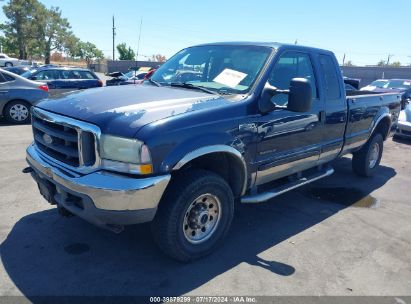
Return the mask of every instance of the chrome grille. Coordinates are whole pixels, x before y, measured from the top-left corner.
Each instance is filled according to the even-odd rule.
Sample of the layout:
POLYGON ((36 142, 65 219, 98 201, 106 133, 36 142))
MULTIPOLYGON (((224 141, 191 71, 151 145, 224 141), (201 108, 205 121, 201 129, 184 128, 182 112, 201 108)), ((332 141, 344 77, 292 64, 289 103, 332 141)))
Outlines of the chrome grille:
POLYGON ((45 154, 55 160, 80 171, 89 171, 99 165, 98 161, 99 159, 97 151, 97 141, 100 135, 99 127, 47 112, 37 108, 33 108, 32 113, 32 125, 35 143, 38 149, 45 154))

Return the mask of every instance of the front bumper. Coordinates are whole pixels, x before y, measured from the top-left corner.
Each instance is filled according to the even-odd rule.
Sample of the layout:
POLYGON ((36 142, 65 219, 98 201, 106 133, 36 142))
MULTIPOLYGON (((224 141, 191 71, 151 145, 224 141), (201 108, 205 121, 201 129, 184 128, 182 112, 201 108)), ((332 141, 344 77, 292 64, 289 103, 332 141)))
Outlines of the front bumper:
POLYGON ((38 184, 43 196, 51 203, 63 207, 72 213, 96 225, 111 229, 110 226, 117 225, 128 225, 151 221, 154 217, 161 198, 171 178, 170 174, 160 176, 144 178, 136 178, 104 171, 100 171, 84 175, 80 175, 61 167, 37 150, 36 146, 33 144, 28 147, 26 157, 28 163, 33 170, 32 175, 38 184))
POLYGON ((396 132, 396 135, 399 136, 404 137, 411 138, 411 122, 402 121, 398 121, 396 132))

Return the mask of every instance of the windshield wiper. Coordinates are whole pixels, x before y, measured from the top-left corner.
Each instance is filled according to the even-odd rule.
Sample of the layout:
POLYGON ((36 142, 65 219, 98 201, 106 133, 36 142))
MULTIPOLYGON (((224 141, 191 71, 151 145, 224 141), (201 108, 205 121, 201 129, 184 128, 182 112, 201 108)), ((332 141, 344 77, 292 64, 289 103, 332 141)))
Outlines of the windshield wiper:
POLYGON ((161 87, 162 85, 158 82, 150 78, 148 78, 148 81, 153 84, 157 86, 157 87, 161 87))
POLYGON ((176 87, 180 87, 190 89, 195 89, 211 94, 215 95, 218 93, 214 91, 213 91, 201 86, 197 86, 190 83, 182 82, 174 82, 170 83, 170 86, 176 87))

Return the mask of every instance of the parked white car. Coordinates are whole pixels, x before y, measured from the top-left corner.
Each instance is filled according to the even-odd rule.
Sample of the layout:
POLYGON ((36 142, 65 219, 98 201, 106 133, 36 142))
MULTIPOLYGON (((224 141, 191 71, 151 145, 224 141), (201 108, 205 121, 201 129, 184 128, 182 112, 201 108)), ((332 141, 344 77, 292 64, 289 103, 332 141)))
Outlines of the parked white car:
POLYGON ((404 110, 402 110, 399 116, 397 128, 395 136, 396 135, 397 136, 411 139, 411 104, 408 104, 404 110))
POLYGON ((0 66, 3 67, 10 67, 19 65, 19 60, 16 58, 9 57, 8 55, 1 53, 0 54, 0 66))

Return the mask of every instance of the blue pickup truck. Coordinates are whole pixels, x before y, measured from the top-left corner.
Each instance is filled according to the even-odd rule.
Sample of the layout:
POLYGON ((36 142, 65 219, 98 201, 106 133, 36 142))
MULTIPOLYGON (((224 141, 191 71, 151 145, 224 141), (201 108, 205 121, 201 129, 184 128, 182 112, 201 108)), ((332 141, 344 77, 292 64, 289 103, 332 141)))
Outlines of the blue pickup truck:
POLYGON ((383 142, 395 129, 400 110, 400 94, 374 94, 370 92, 351 91, 346 97, 343 78, 336 59, 332 52, 303 46, 268 43, 239 42, 206 44, 187 48, 179 52, 158 69, 151 78, 139 86, 123 86, 94 89, 73 93, 58 99, 45 100, 32 108, 32 123, 35 141, 27 148, 27 161, 29 165, 23 172, 31 173, 38 185, 41 194, 65 216, 76 215, 100 227, 119 232, 127 225, 152 221, 152 233, 160 248, 170 256, 180 261, 189 261, 205 256, 221 245, 234 216, 235 203, 255 204, 269 200, 287 191, 328 176, 334 171, 329 162, 347 154, 353 154, 353 172, 363 176, 371 176, 378 168, 383 152, 383 142))

